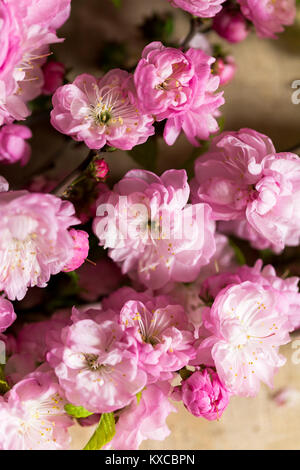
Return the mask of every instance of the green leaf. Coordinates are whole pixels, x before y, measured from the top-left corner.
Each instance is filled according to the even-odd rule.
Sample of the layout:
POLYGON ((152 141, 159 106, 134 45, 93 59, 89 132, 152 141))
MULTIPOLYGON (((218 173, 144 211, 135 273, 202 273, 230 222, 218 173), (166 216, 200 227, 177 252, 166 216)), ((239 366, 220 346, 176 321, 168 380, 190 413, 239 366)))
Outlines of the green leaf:
POLYGON ((0 365, 0 395, 4 395, 6 393, 10 390, 10 387, 7 382, 5 377, 4 370, 3 371, 4 367, 3 365, 0 365))
POLYGON ((246 260, 244 255, 242 251, 241 250, 232 239, 229 239, 229 245, 233 248, 237 261, 239 265, 243 265, 246 264, 246 260))
POLYGON ((115 434, 115 419, 113 413, 103 413, 101 417, 99 424, 96 430, 87 444, 83 450, 99 450, 105 445, 112 440, 115 434))
POLYGON ((153 138, 149 138, 145 143, 134 147, 132 150, 128 151, 128 153, 135 161, 137 163, 146 169, 155 172, 156 168, 156 163, 158 151, 158 147, 156 137, 155 139, 155 135, 153 138))
POLYGON ((69 403, 70 404, 66 404, 64 408, 65 410, 70 416, 78 419, 79 418, 85 418, 89 416, 93 415, 93 413, 88 411, 84 407, 78 406, 73 405, 69 403))

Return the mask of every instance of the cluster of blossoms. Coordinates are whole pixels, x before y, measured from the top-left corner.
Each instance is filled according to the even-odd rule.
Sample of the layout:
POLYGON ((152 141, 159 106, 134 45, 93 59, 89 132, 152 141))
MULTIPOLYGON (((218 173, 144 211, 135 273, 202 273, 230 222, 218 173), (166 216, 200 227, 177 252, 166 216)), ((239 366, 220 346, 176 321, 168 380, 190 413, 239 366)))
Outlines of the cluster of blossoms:
MULTIPOLYGON (((86 426, 96 425, 97 446, 109 449, 137 449, 145 439, 163 440, 170 434, 166 418, 177 409, 171 401, 181 401, 188 412, 211 421, 220 419, 234 396, 252 397, 258 394, 262 383, 272 388, 275 373, 286 361, 278 349, 290 341, 290 333, 300 327, 300 297, 297 277, 280 277, 272 265, 264 266, 260 259, 252 266, 239 264, 230 238, 232 234, 249 242, 257 250, 269 249, 278 254, 287 246, 297 247, 300 240, 300 159, 290 152, 278 153, 269 137, 251 129, 222 133, 212 139, 208 150, 196 159, 193 178, 189 180, 186 169, 170 169, 159 175, 145 169, 131 169, 113 186, 106 181, 109 171, 107 162, 94 152, 107 146, 130 151, 155 134, 157 121, 164 124, 163 139, 172 146, 182 131, 195 147, 219 130, 217 119, 224 99, 218 88, 232 77, 235 66, 232 58, 214 57, 209 44, 198 36, 185 48, 168 47, 157 41, 147 44, 133 73, 118 69, 111 70, 99 79, 85 73, 76 77, 73 83, 63 85, 64 65, 46 61, 51 43, 60 42, 55 32, 69 17, 71 0, 0 0, 0 162, 26 164, 30 155, 30 129, 13 121, 25 119, 29 113, 28 103, 40 94, 53 95, 52 124, 58 131, 89 147, 88 166, 67 185, 62 192, 57 191, 57 183, 39 174, 22 190, 10 190, 6 180, 0 175, 0 353, 5 345, 5 358, 0 363, 0 450, 55 450, 71 448, 69 428, 75 424, 86 426), (21 310, 39 310, 36 321, 15 321, 21 310), (110 438, 100 443, 97 434, 104 419, 110 438), (55 284, 47 286, 52 275, 60 274, 55 284), (90 250, 97 260, 85 264, 90 250)), ((250 20, 255 26, 260 37, 273 37, 295 18, 294 0, 240 0, 236 2, 221 0, 169 0, 171 4, 202 18, 212 18, 213 29, 232 43, 247 37, 250 20)), ((289 399, 282 393, 277 402, 289 399)))
POLYGON ((146 46, 133 75, 118 69, 112 70, 99 80, 88 74, 79 75, 72 84, 64 85, 57 90, 53 98, 53 110, 51 114, 52 125, 59 131, 85 143, 90 149, 101 149, 105 144, 129 151, 135 146, 143 143, 154 133, 153 120, 159 121, 166 120, 164 138, 167 144, 173 145, 182 129, 193 145, 199 145, 199 140, 208 139, 211 133, 215 133, 219 127, 215 118, 220 115, 218 109, 224 102, 221 92, 216 93, 220 82, 218 75, 213 75, 211 67, 215 60, 200 49, 190 48, 186 53, 173 47, 165 47, 161 42, 154 42, 146 46))
POLYGON ((296 0, 237 0, 237 2, 221 0, 167 0, 174 6, 182 9, 200 18, 214 18, 214 28, 218 34, 231 42, 238 42, 244 39, 248 33, 248 24, 253 24, 259 37, 266 38, 276 38, 276 34, 283 31, 284 27, 294 23, 296 15, 296 0))
POLYGON ((12 125, 13 121, 24 120, 30 113, 28 102, 42 94, 51 94, 62 82, 64 74, 64 65, 54 62, 45 63, 50 54, 49 45, 62 41, 56 36, 56 31, 67 19, 70 13, 71 0, 52 0, 42 3, 35 0, 0 0, 0 41, 1 45, 0 66, 0 127, 0 157, 0 161, 6 163, 14 163, 19 160, 23 166, 28 161, 30 154, 30 149, 25 140, 31 137, 31 132, 26 126, 12 125))

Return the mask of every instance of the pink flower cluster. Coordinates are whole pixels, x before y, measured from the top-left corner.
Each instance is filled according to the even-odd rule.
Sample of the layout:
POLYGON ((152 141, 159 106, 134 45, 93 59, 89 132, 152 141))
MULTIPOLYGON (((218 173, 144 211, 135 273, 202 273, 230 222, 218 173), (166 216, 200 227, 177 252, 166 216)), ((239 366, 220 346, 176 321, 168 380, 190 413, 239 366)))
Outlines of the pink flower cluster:
POLYGON ((284 27, 294 23, 296 15, 296 0, 237 0, 238 4, 234 3, 224 3, 225 0, 167 0, 174 6, 182 9, 197 17, 204 18, 214 18, 214 28, 219 34, 230 42, 238 42, 244 39, 248 35, 247 26, 247 21, 253 23, 259 37, 266 38, 266 37, 276 39, 276 34, 283 31, 284 27))
POLYGON ((44 82, 43 73, 41 68, 49 54, 49 44, 61 41, 56 35, 56 30, 65 22, 69 15, 71 0, 51 0, 46 3, 34 0, 3 0, 0 5, 0 17, 1 21, 0 40, 2 47, 0 58, 0 125, 4 123, 10 123, 15 119, 20 120, 28 116, 29 111, 26 105, 28 101, 38 96, 41 92, 44 82))
POLYGON ((178 49, 164 46, 159 42, 152 42, 145 49, 133 75, 118 69, 112 70, 99 80, 88 74, 79 75, 72 84, 64 85, 57 90, 53 98, 53 110, 51 114, 51 123, 59 131, 70 136, 78 141, 84 141, 89 148, 100 150, 105 144, 125 150, 131 150, 134 146, 144 143, 154 132, 153 122, 167 119, 163 139, 172 146, 182 129, 192 145, 199 145, 199 140, 209 139, 210 134, 218 131, 218 124, 215 118, 220 115, 218 109, 224 102, 222 93, 216 93, 220 82, 218 75, 213 76, 211 66, 216 60, 198 49, 190 49, 185 53, 178 49))
MULTIPOLYGON (((270 249, 278 254, 287 246, 298 247, 300 239, 300 159, 291 152, 278 153, 267 136, 248 128, 233 132, 224 132, 212 139, 208 150, 195 160, 195 177, 189 183, 186 169, 170 169, 159 175, 145 169, 131 169, 115 184, 104 183, 109 173, 108 163, 95 152, 91 163, 60 197, 50 194, 57 182, 39 174, 25 190, 9 190, 8 182, 0 175, 0 450, 57 450, 70 448, 69 428, 75 424, 90 426, 109 418, 115 420, 115 434, 105 449, 136 450, 145 439, 164 440, 170 433, 166 420, 176 409, 170 400, 181 400, 187 412, 210 421, 220 419, 228 407, 231 396, 256 396, 262 383, 272 388, 275 372, 286 363, 279 349, 290 341, 290 333, 300 327, 299 277, 279 276, 274 267, 257 260, 253 267, 240 263, 239 249, 228 236, 232 234, 249 241, 255 249, 270 249), (24 309, 28 315, 17 319, 16 313, 24 309), (45 290, 50 277, 62 272, 45 290), (86 231, 72 227, 82 223, 86 231), (86 260, 90 249, 93 261, 86 260)), ((234 58, 220 54, 214 60, 210 45, 201 34, 194 38, 188 50, 165 46, 160 42, 152 42, 146 46, 133 73, 118 69, 111 70, 99 79, 85 73, 76 77, 73 83, 64 84, 65 67, 57 62, 46 62, 50 43, 60 42, 55 32, 69 17, 71 0, 0 0, 0 162, 26 164, 30 155, 30 129, 13 121, 25 119, 29 112, 28 103, 40 94, 54 95, 50 122, 58 131, 96 151, 106 146, 128 151, 147 141, 164 122, 163 138, 168 145, 173 145, 182 131, 195 147, 219 130, 217 119, 224 99, 218 88, 232 79, 236 69, 234 58)), ((295 19, 295 0, 239 0, 233 3, 222 0, 168 0, 171 4, 208 21, 219 35, 233 43, 245 39, 252 21, 260 37, 274 37, 295 19)))

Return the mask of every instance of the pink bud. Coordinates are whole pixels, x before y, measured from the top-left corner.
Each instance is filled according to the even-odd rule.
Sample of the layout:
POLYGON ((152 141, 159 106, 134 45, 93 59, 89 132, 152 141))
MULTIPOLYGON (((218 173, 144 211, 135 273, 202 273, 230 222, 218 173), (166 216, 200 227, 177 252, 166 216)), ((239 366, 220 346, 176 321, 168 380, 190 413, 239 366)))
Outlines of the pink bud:
POLYGON ((213 29, 223 38, 232 43, 237 43, 243 41, 247 37, 248 33, 247 21, 240 11, 229 7, 230 8, 223 8, 220 13, 216 15, 213 21, 213 29))
POLYGON ((72 237, 73 241, 73 256, 64 268, 64 271, 67 272, 73 271, 80 267, 88 256, 89 247, 88 234, 87 232, 80 230, 71 229, 69 232, 72 237))
POLYGON ((42 91, 43 95, 51 95, 55 92, 57 88, 63 85, 63 81, 65 73, 65 68, 63 64, 59 62, 51 61, 45 64, 42 69, 44 77, 44 83, 42 91))
POLYGON ((216 74, 219 76, 220 80, 220 85, 225 85, 229 83, 234 77, 236 72, 237 67, 234 58, 231 56, 227 56, 225 59, 219 58, 216 61, 215 66, 216 74))
POLYGON ((0 130, 0 163, 11 164, 18 162, 18 160, 23 167, 27 163, 30 157, 31 151, 30 147, 26 140, 32 137, 31 130, 27 126, 12 124, 4 125, 0 130))
POLYGON ((219 419, 227 407, 229 402, 230 395, 228 391, 221 382, 216 372, 211 369, 207 368, 203 372, 197 371, 193 373, 190 377, 182 382, 182 397, 183 403, 190 413, 198 417, 203 417, 210 421, 213 420, 219 419))
POLYGON ((104 159, 99 159, 94 162, 95 174, 96 177, 100 179, 104 179, 107 175, 109 170, 109 166, 108 165, 104 159))

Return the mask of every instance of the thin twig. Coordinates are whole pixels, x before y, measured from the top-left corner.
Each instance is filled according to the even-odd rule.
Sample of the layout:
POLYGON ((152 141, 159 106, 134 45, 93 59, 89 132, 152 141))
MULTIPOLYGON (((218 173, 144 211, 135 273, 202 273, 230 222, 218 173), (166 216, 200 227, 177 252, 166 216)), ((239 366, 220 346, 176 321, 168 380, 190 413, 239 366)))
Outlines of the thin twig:
POLYGON ((211 24, 203 21, 201 18, 193 17, 192 17, 190 21, 190 30, 188 34, 181 44, 180 43, 180 48, 185 49, 189 48, 189 44, 196 35, 196 34, 201 33, 203 34, 207 32, 211 29, 211 24))
POLYGON ((50 192, 53 194, 59 197, 63 196, 67 191, 68 188, 72 186, 72 185, 82 174, 88 167, 97 155, 101 154, 95 151, 96 150, 91 150, 88 154, 86 158, 84 160, 79 166, 63 179, 61 183, 55 188, 50 192))

